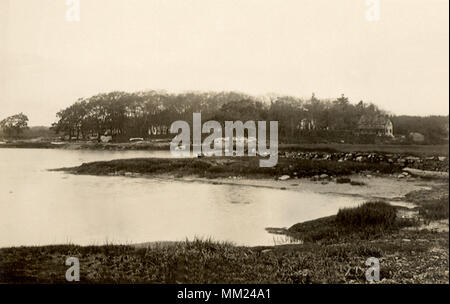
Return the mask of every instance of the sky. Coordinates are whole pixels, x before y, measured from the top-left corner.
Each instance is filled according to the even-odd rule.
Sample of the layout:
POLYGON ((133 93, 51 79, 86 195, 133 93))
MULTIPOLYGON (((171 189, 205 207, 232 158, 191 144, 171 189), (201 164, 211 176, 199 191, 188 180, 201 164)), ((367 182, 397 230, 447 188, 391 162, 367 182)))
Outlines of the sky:
POLYGON ((55 114, 80 98, 111 91, 165 90, 169 92, 198 91, 238 91, 256 95, 271 93, 285 94, 309 98, 314 91, 317 98, 333 98, 345 94, 354 104, 360 100, 374 103, 393 114, 422 115, 449 115, 449 0, 379 0, 379 20, 367 21, 367 11, 377 9, 365 0, 99 0, 80 0, 80 21, 66 21, 66 13, 73 5, 66 5, 66 0, 0 0, 0 119, 19 112, 27 114, 30 120, 29 125, 49 125, 56 120, 55 114))

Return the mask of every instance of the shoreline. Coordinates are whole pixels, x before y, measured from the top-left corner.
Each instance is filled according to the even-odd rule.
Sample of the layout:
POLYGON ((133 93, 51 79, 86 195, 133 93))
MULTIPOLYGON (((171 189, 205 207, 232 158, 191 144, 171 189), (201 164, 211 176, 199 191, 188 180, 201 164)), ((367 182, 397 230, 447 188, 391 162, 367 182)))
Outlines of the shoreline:
POLYGON ((169 142, 161 142, 157 141, 153 142, 133 143, 105 143, 83 142, 69 142, 25 141, 19 141, 17 142, 13 142, 0 144, 0 148, 35 149, 50 149, 73 150, 96 150, 103 151, 101 150, 120 151, 126 151, 147 150, 152 151, 169 150, 170 144, 169 142))
POLYGON ((305 178, 295 178, 287 180, 281 180, 263 177, 257 178, 245 178, 241 177, 225 178, 221 177, 213 178, 207 178, 199 177, 194 175, 190 176, 176 177, 169 174, 162 174, 160 175, 141 175, 127 176, 131 178, 156 179, 163 181, 173 181, 189 183, 201 183, 205 184, 244 187, 251 187, 277 190, 301 192, 362 198, 366 200, 382 200, 391 203, 395 202, 401 205, 404 203, 404 199, 407 194, 414 191, 425 190, 431 190, 433 186, 440 185, 446 181, 440 180, 423 179, 410 176, 400 179, 393 175, 378 175, 368 177, 362 174, 349 175, 350 181, 357 181, 358 185, 353 185, 349 183, 340 184, 333 180, 328 180, 324 181, 305 178))
POLYGON ((240 178, 257 180, 267 178, 282 180, 291 180, 301 178, 307 178, 324 183, 332 182, 341 183, 348 183, 355 186, 365 185, 363 181, 353 180, 347 177, 359 175, 368 177, 377 176, 396 176, 400 179, 408 177, 425 175, 434 179, 448 179, 449 163, 446 157, 439 158, 435 157, 405 157, 391 154, 387 155, 372 153, 367 154, 357 153, 337 153, 333 154, 321 153, 285 153, 279 157, 277 165, 273 167, 259 167, 259 157, 215 157, 217 156, 194 158, 136 158, 89 162, 73 167, 50 169, 50 171, 61 171, 73 174, 82 175, 113 176, 142 177, 172 177, 179 178, 192 176, 205 179, 235 179, 240 178))
MULTIPOLYGON (((384 161, 353 161, 354 157, 368 158, 372 153, 352 156, 351 160, 340 160, 349 157, 347 153, 333 154, 332 159, 315 159, 317 155, 323 157, 331 154, 309 153, 288 154, 280 158, 275 168, 259 168, 259 158, 241 158, 209 157, 182 159, 150 158, 124 159, 86 163, 75 167, 50 170, 73 174, 136 178, 152 178, 233 186, 262 187, 288 191, 306 191, 336 195, 355 195, 365 198, 366 204, 345 211, 371 217, 371 212, 365 215, 358 208, 375 203, 375 214, 394 214, 394 220, 380 226, 363 225, 355 228, 351 222, 339 221, 339 214, 295 224, 288 228, 272 228, 267 231, 293 241, 271 246, 238 246, 225 242, 198 239, 182 242, 165 241, 134 244, 110 244, 86 246, 71 245, 27 246, 0 248, 0 283, 65 283, 65 259, 69 256, 80 257, 81 283, 266 283, 365 283, 364 264, 368 257, 379 257, 381 268, 381 283, 449 283, 449 250, 448 179, 425 179, 405 174, 402 169, 410 166, 448 170, 448 159, 398 157, 394 164, 384 161), (394 201, 398 204, 387 205, 386 201, 394 201)), ((377 153, 377 158, 386 156, 377 153)))
MULTIPOLYGON (((334 143, 297 143, 293 144, 279 143, 279 152, 322 152, 335 153, 339 152, 350 153, 360 152, 363 153, 368 152, 400 154, 408 154, 416 156, 449 156, 449 144, 425 145, 403 144, 384 144, 380 145, 372 144, 356 144, 334 143)), ((89 150, 115 150, 119 151, 128 150, 163 150, 170 151, 170 139, 157 139, 153 140, 138 142, 125 142, 101 143, 84 141, 76 142, 65 141, 57 142, 34 140, 21 140, 9 142, 0 142, 0 148, 29 148, 52 149, 89 150)))
MULTIPOLYGON (((401 199, 411 204, 415 204, 413 208, 395 207, 397 218, 403 218, 405 213, 421 219, 416 224, 379 233, 364 235, 357 233, 329 239, 310 240, 305 242, 270 246, 257 246, 253 247, 239 246, 224 242, 200 239, 182 242, 163 241, 125 245, 106 244, 93 246, 57 245, 0 248, 0 283, 65 283, 64 276, 66 269, 64 262, 67 256, 76 256, 80 258, 82 283, 237 283, 246 280, 253 283, 365 283, 364 271, 360 269, 367 258, 373 256, 380 259, 381 269, 381 283, 449 283, 448 268, 449 263, 448 206, 448 183, 432 184, 429 189, 422 189, 409 192, 401 199), (431 216, 422 213, 436 198, 447 205, 447 214, 445 219, 425 220, 431 216)), ((317 230, 334 228, 333 219, 337 216, 332 216, 296 224, 284 231, 286 235, 299 237, 298 233, 309 235, 312 227, 317 230)))

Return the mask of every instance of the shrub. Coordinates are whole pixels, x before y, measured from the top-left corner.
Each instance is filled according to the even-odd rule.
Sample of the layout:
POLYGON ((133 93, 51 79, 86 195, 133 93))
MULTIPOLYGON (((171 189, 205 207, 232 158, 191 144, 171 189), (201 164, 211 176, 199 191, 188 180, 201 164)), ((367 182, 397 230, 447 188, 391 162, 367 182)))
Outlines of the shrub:
POLYGON ((340 184, 347 183, 351 183, 351 179, 346 177, 341 177, 336 179, 336 183, 340 184))
POLYGON ((449 217, 449 203, 448 196, 437 199, 427 202, 422 204, 421 208, 419 210, 419 214, 423 217, 428 220, 435 220, 448 219, 449 217))
POLYGON ((340 227, 345 228, 365 228, 371 226, 376 226, 384 228, 391 228, 395 225, 396 215, 396 208, 384 202, 370 202, 362 204, 358 207, 354 208, 350 208, 340 209, 336 217, 336 222, 340 227))
POLYGON ((353 186, 362 186, 367 185, 363 182, 357 181, 352 181, 349 183, 353 186))

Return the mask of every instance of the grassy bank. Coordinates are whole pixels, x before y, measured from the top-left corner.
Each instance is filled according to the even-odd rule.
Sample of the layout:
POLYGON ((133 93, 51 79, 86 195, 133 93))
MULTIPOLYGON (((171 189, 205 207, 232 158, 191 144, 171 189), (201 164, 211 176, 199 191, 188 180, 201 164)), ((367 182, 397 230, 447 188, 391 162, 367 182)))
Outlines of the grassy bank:
POLYGON ((394 207, 381 202, 367 204, 351 209, 343 209, 335 216, 294 225, 288 231, 305 243, 270 247, 239 247, 232 244, 201 240, 164 245, 155 245, 147 247, 112 245, 82 247, 73 245, 4 248, 0 250, 0 282, 33 283, 65 283, 66 258, 72 256, 80 258, 81 283, 295 283, 365 283, 366 258, 375 257, 380 259, 380 277, 383 283, 449 283, 448 189, 448 184, 428 190, 422 190, 409 194, 406 199, 411 202, 422 202, 416 209, 418 216, 404 221, 399 215, 400 207, 394 207), (428 215, 422 212, 432 205, 435 212, 432 218, 447 219, 444 231, 421 227, 428 215), (435 207, 438 200, 441 207, 435 207))
POLYGON ((254 157, 238 157, 234 158, 220 157, 208 157, 206 158, 172 159, 156 158, 148 158, 126 159, 85 163, 77 167, 58 169, 76 174, 103 175, 124 175, 141 174, 146 175, 169 174, 179 177, 193 175, 210 178, 219 177, 237 176, 250 177, 277 177, 283 175, 287 175, 301 177, 309 177, 324 174, 331 176, 338 176, 347 175, 360 172, 375 172, 387 174, 392 173, 401 172, 402 166, 385 163, 371 163, 355 162, 351 161, 345 162, 280 158, 277 165, 271 168, 259 167, 259 159, 254 157))
POLYGON ((365 283, 365 260, 370 257, 381 258, 381 277, 385 283, 448 283, 448 251, 431 253, 431 248, 448 248, 448 236, 443 233, 417 232, 405 232, 394 238, 390 236, 380 240, 324 245, 313 243, 266 248, 247 248, 207 241, 196 241, 176 244, 168 247, 138 248, 127 246, 112 245, 83 247, 70 245, 0 249, 1 258, 0 267, 0 282, 41 283, 65 283, 65 273, 68 268, 65 264, 66 257, 74 256, 80 259, 81 283, 365 283))
POLYGON ((356 208, 340 209, 337 215, 297 224, 288 229, 287 234, 292 237, 307 242, 332 243, 342 241, 349 241, 367 239, 371 239, 396 232, 405 227, 412 227, 418 223, 414 220, 409 219, 407 220, 396 218, 397 208, 381 201, 379 202, 369 202, 356 208))

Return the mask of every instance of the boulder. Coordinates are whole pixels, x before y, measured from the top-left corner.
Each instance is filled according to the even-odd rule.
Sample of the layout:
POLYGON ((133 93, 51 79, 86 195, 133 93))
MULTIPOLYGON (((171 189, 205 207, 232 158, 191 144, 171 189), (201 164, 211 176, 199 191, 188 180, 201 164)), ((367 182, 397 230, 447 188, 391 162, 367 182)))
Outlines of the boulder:
POLYGON ((329 176, 326 174, 322 174, 318 177, 322 180, 327 179, 329 179, 329 176))
POLYGON ((406 161, 411 162, 420 162, 420 158, 419 157, 409 156, 405 158, 406 161))
POLYGON ((316 175, 312 177, 311 180, 314 181, 319 181, 320 180, 320 176, 318 175, 316 175))
POLYGON ((425 178, 430 178, 447 179, 449 178, 449 174, 448 172, 430 171, 416 169, 410 168, 404 168, 403 171, 408 173, 412 175, 413 176, 417 176, 425 178))
POLYGON ((364 186, 365 184, 364 182, 356 181, 352 181, 349 183, 353 186, 364 186))
POLYGON ((351 179, 347 177, 339 177, 336 179, 336 183, 341 184, 346 183, 350 183, 351 181, 351 179))

